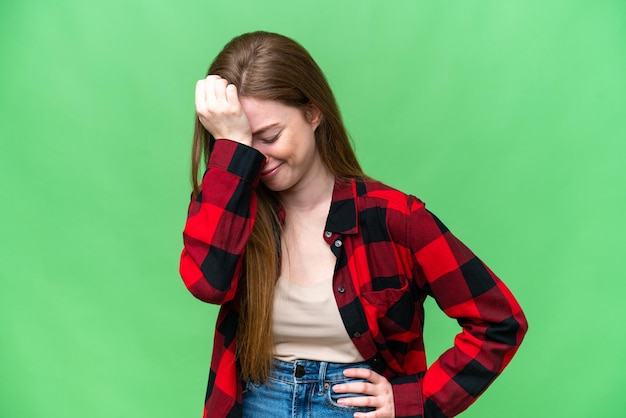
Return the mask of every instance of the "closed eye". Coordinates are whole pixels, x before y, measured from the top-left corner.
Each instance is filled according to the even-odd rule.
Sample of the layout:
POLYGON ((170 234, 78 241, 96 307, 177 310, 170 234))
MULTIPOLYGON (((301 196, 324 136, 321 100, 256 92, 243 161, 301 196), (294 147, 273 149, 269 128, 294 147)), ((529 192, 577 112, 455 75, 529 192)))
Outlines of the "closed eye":
POLYGON ((280 134, 279 132, 278 134, 272 137, 265 139, 261 139, 262 142, 267 144, 275 142, 278 138, 279 138, 280 134))

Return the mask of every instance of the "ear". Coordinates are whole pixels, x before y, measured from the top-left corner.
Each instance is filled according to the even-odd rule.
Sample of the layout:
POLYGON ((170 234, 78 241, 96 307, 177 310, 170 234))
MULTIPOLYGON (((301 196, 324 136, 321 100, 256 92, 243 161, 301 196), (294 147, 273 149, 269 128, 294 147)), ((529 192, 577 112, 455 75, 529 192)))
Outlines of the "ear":
POLYGON ((305 108, 305 117, 308 123, 312 125, 313 130, 317 129, 323 118, 322 112, 318 107, 311 103, 308 103, 305 108))

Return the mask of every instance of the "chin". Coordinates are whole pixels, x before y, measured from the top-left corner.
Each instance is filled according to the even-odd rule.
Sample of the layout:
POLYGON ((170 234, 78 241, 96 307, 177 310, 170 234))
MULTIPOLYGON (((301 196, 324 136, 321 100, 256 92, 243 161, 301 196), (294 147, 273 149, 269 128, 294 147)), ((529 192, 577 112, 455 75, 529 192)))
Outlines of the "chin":
POLYGON ((283 187, 281 185, 271 181, 267 182, 262 180, 262 182, 265 186, 265 187, 271 191, 276 192, 280 192, 286 189, 283 187))
POLYGON ((287 191, 293 187, 293 185, 283 183, 268 181, 267 182, 263 181, 263 183, 270 191, 278 193, 287 191))

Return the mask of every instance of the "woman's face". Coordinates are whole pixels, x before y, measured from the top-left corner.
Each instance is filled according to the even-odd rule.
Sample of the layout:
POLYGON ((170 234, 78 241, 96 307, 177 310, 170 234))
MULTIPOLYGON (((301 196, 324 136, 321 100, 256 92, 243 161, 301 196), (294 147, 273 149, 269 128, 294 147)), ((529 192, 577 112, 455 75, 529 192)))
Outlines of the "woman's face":
POLYGON ((277 192, 293 192, 304 190, 323 174, 327 174, 326 168, 322 162, 316 147, 314 133, 321 120, 321 114, 319 110, 312 106, 306 109, 306 117, 302 110, 271 100, 263 100, 247 97, 240 97, 241 104, 250 124, 253 137, 252 146, 266 156, 266 163, 261 174, 261 181, 271 190, 277 192))

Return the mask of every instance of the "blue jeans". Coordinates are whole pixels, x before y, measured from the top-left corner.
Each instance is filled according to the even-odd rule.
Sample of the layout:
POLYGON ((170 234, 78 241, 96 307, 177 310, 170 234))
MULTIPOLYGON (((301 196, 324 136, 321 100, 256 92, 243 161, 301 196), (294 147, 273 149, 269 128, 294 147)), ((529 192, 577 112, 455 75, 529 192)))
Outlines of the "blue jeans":
POLYGON ((359 396, 367 396, 362 394, 338 394, 333 392, 332 388, 335 384, 359 381, 364 379, 345 378, 342 371, 349 368, 370 368, 367 363, 343 364, 304 360, 297 360, 293 363, 275 360, 273 369, 267 382, 259 385, 249 382, 244 382, 243 399, 243 418, 297 418, 352 417, 355 412, 369 412, 375 408, 343 406, 337 403, 337 399, 342 397, 359 396))

